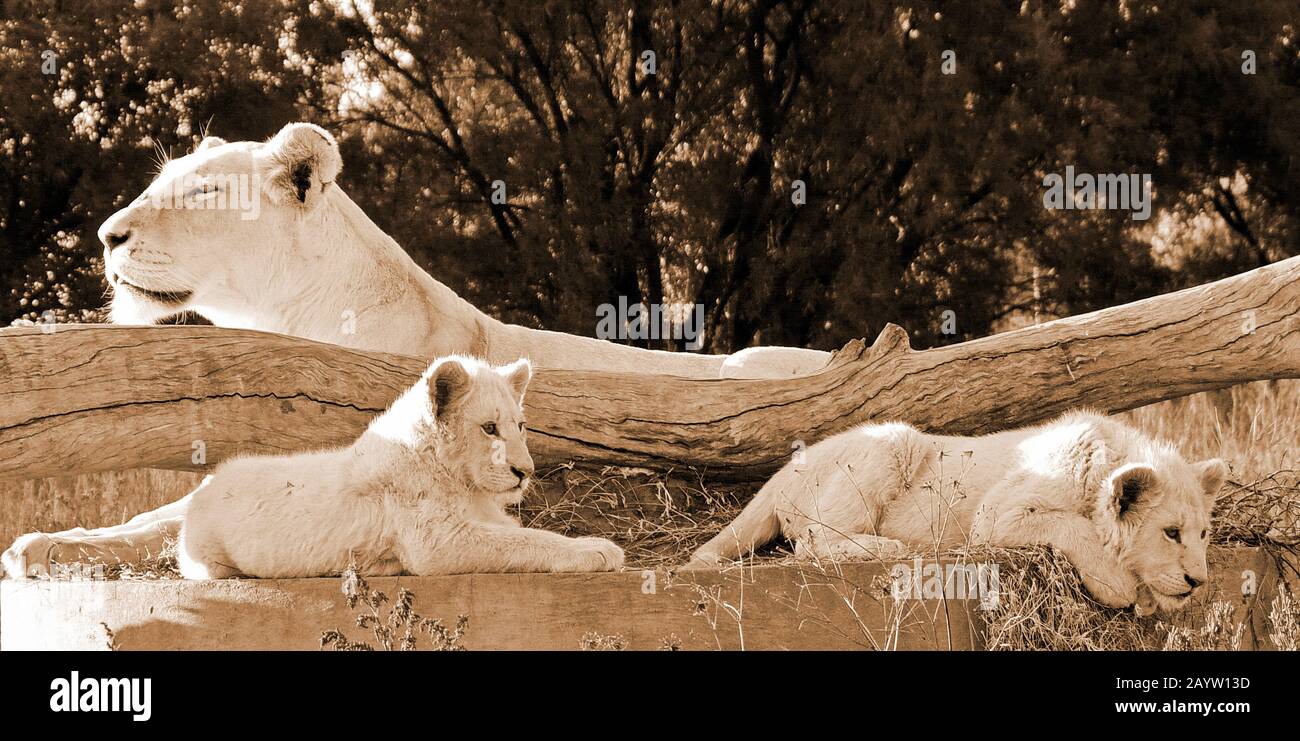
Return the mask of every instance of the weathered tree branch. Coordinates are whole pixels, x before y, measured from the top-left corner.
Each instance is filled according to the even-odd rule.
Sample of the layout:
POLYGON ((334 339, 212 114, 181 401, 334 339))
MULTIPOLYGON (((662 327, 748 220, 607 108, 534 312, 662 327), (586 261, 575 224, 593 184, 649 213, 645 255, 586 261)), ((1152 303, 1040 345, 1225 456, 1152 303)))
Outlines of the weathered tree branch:
MULTIPOLYGON (((1080 404, 1114 411, 1252 380, 1300 376, 1300 261, 1300 256, 1218 282, 1081 316, 923 352, 910 351, 903 329, 888 325, 872 346, 850 342, 827 369, 813 376, 780 380, 697 380, 666 376, 542 370, 533 381, 527 400, 533 455, 543 464, 572 460, 656 468, 699 467, 717 479, 760 479, 785 462, 797 440, 810 443, 854 424, 872 420, 905 420, 931 431, 968 434, 1033 423, 1080 404)), ((133 467, 205 468, 238 452, 285 452, 346 443, 424 369, 425 360, 364 352, 279 335, 199 326, 143 327, 70 326, 0 329, 0 478, 34 477, 133 467)))

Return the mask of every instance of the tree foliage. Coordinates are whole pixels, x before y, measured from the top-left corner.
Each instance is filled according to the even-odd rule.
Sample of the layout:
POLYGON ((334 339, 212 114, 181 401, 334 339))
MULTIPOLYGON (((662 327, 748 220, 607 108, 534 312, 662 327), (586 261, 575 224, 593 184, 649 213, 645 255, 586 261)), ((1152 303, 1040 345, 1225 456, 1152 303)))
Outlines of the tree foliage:
POLYGON ((0 3, 0 320, 53 308, 76 312, 99 305, 97 223, 144 188, 155 151, 184 152, 207 125, 225 138, 264 138, 290 119, 307 118, 340 131, 345 149, 344 188, 429 271, 480 307, 508 321, 591 335, 600 303, 702 303, 707 316, 706 347, 720 352, 758 343, 832 348, 896 321, 922 346, 982 335, 1012 323, 1075 313, 1209 280, 1300 252, 1296 220, 1300 107, 1300 45, 1290 2, 1193 2, 1174 8, 1159 3, 925 2, 887 4, 832 0, 683 0, 671 3, 599 0, 427 3, 288 0, 272 3, 142 1, 134 3, 0 3), (1152 219, 1135 222, 1125 210, 1055 211, 1043 207, 1043 177, 1069 166, 1087 173, 1150 173, 1155 187, 1152 219), (58 75, 41 74, 46 49, 58 57, 58 75), (947 309, 957 332, 943 332, 947 309), (1242 73, 1247 51, 1257 71, 1242 73))

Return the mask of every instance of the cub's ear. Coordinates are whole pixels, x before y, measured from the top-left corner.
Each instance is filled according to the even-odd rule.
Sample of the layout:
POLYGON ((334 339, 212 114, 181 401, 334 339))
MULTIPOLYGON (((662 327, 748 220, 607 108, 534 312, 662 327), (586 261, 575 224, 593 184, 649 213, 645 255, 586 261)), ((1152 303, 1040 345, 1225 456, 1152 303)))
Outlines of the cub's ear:
POLYGON ((1197 471, 1204 495, 1210 504, 1213 504, 1228 475, 1228 466, 1223 460, 1216 458, 1197 462, 1194 466, 1197 471))
POLYGON ((471 381, 470 375, 462 363, 452 357, 440 362, 432 372, 428 381, 428 388, 433 412, 436 419, 443 420, 463 401, 469 389, 471 381))
POLYGON ((316 125, 305 123, 293 123, 287 125, 263 146, 271 159, 266 173, 269 178, 267 189, 279 203, 297 205, 307 210, 313 209, 324 192, 333 184, 341 169, 341 157, 337 143, 331 134, 316 125))
POLYGON ((1156 495, 1155 486, 1157 479, 1155 469, 1148 464, 1136 463, 1122 466, 1115 470, 1108 478, 1099 507, 1102 513, 1118 521, 1122 521, 1154 502, 1156 495))
POLYGON ((206 136, 194 150, 196 152, 202 152, 212 148, 226 144, 226 140, 215 136, 206 136))
POLYGON ((530 362, 526 359, 520 359, 508 365, 498 368, 497 372, 506 378, 518 402, 522 404, 526 388, 531 379, 532 371, 530 362))

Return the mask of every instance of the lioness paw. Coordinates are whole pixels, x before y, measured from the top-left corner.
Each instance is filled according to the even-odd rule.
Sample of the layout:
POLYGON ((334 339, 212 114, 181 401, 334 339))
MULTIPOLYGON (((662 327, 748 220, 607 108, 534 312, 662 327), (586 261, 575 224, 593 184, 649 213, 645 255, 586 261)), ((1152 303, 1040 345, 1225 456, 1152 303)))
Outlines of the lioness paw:
POLYGON ((47 572, 53 548, 57 545, 50 537, 42 533, 30 533, 20 536, 0 557, 0 564, 3 568, 3 573, 11 579, 24 579, 31 575, 40 574, 47 572))

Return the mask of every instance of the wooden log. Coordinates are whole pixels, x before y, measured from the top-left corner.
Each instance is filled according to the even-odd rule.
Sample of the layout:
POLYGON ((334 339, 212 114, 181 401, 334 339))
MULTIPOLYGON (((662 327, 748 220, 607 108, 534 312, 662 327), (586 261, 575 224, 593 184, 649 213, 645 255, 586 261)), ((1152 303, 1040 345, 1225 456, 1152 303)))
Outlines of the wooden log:
MULTIPOLYGON (((778 380, 688 379, 668 376, 542 369, 526 397, 531 449, 540 464, 574 461, 669 469, 695 466, 718 480, 761 480, 786 461, 792 450, 860 422, 903 419, 933 433, 976 434, 1035 422, 1082 404, 1111 412, 1247 381, 1300 376, 1300 261, 1299 256, 1204 286, 942 348, 912 352, 903 329, 888 324, 872 346, 852 342, 818 375, 778 380)), ((140 327, 72 325, 0 330, 0 478, 24 478, 134 467, 203 469, 237 452, 282 452, 347 443, 422 370, 425 360, 355 350, 272 334, 198 326, 140 327)))

